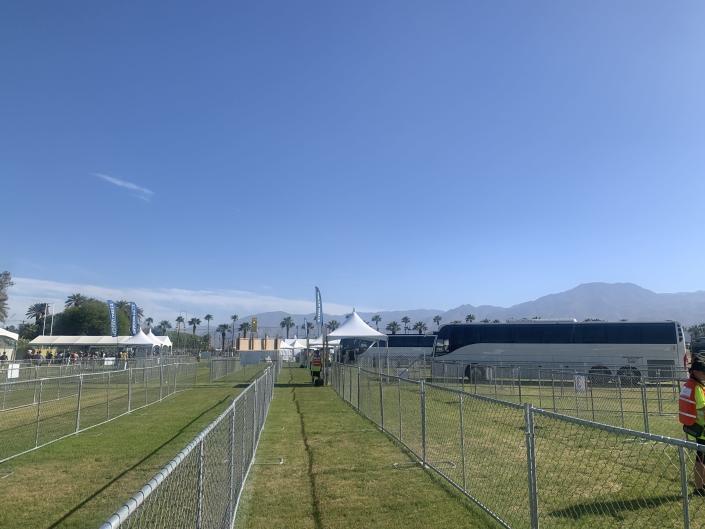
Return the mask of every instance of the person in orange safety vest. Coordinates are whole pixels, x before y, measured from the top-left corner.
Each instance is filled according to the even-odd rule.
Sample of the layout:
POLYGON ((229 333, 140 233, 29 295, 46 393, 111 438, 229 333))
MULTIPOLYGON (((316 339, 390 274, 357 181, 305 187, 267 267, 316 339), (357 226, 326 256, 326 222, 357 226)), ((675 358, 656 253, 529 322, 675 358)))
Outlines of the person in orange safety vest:
POLYGON ((703 451, 698 450, 696 455, 694 471, 695 495, 705 496, 705 358, 694 355, 689 369, 690 377, 682 387, 679 397, 679 419, 689 440, 694 441, 703 446, 703 451))

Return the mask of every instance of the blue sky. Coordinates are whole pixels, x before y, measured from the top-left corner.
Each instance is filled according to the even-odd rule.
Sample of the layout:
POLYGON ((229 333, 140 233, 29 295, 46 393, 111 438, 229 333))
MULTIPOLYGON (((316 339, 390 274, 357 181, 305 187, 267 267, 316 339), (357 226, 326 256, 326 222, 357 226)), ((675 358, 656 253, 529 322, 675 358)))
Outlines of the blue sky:
MULTIPOLYGON (((0 8, 0 174, 4 241, 0 266, 25 279, 116 289, 236 292, 288 300, 313 300, 313 285, 321 286, 325 300, 360 308, 450 308, 463 303, 509 305, 591 281, 630 281, 660 292, 705 289, 701 210, 705 194, 705 39, 703 2, 579 1, 404 2, 170 2, 167 10, 163 2, 3 2, 0 8)), ((15 290, 23 302, 42 293, 15 290)))

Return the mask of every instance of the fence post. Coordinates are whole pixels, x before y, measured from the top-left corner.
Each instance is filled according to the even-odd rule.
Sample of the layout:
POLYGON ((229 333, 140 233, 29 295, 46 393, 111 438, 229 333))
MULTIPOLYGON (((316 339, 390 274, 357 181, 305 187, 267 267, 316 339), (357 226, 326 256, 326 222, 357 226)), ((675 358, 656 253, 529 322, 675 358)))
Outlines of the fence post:
POLYGON ((556 410, 555 389, 555 375, 553 371, 551 371, 551 376, 552 396, 553 411, 555 414, 556 410))
POLYGON ((519 368, 517 372, 518 391, 519 399, 519 403, 522 404, 522 388, 521 373, 521 369, 519 368))
POLYGON ((43 380, 40 379, 39 389, 39 393, 37 407, 36 421, 35 438, 35 447, 39 446, 38 445, 39 428, 40 420, 40 411, 42 398, 43 380))
POLYGON ((460 426, 460 434, 461 456, 462 482, 463 490, 467 490, 466 483, 466 475, 465 452, 464 427, 464 404, 464 394, 460 392, 459 397, 459 404, 460 426))
POLYGON ((423 467, 426 467, 426 413, 425 390, 425 384, 423 380, 421 380, 420 385, 420 390, 421 424, 422 458, 422 463, 423 467))
POLYGON ((234 507, 235 499, 235 424, 236 420, 235 411, 235 407, 233 404, 230 425, 230 485, 229 508, 229 527, 233 527, 235 511, 234 507))
POLYGON ((128 379, 128 396, 127 413, 131 412, 132 389, 132 368, 127 369, 128 379))
POLYGON ((110 405, 109 407, 110 401, 110 371, 108 371, 107 375, 106 396, 106 420, 110 418, 110 405))
POLYGON ((203 484, 204 474, 203 470, 204 456, 204 440, 201 440, 199 446, 198 478, 197 485, 197 497, 196 520, 196 529, 202 529, 203 492, 203 484))
POLYGON ((360 408, 360 367, 358 364, 357 375, 357 397, 356 408, 359 412, 360 408))
POLYGON ((530 527, 533 529, 538 529, 539 525, 538 518, 538 503, 536 473, 536 465, 534 421, 532 406, 529 402, 524 407, 525 424, 526 430, 527 466, 529 502, 529 506, 531 519, 531 523, 530 527))
POLYGON ((624 429, 625 426, 623 401, 622 394, 621 377, 618 373, 617 378, 617 382, 618 392, 620 407, 621 425, 624 429))
POLYGON ((79 377, 78 399, 77 402, 77 410, 75 426, 75 432, 78 432, 80 429, 80 423, 81 401, 82 394, 83 378, 82 373, 79 377))
POLYGON ((245 471, 246 452, 245 443, 246 421, 246 413, 248 396, 246 391, 242 401, 242 414, 241 449, 241 479, 240 484, 241 490, 244 485, 245 471))
POLYGON ((648 407, 646 381, 641 383, 641 395, 643 414, 645 432, 649 434, 649 426, 648 407))
POLYGON ((161 401, 163 398, 163 382, 164 378, 163 373, 163 365, 160 364, 159 368, 160 380, 160 388, 159 400, 161 401))
POLYGON ((398 380, 398 398, 399 420, 399 440, 403 440, 403 433, 402 426, 403 428, 402 416, 403 416, 401 408, 401 377, 400 377, 396 380, 398 380))
POLYGON ((385 427, 384 426, 384 414, 383 395, 382 376, 380 373, 379 382, 379 389, 380 409, 381 427, 384 432, 385 427))
POLYGON ((252 423, 253 427, 252 438, 251 457, 251 461, 254 460, 255 449, 256 445, 256 439, 255 441, 257 427, 256 426, 257 405, 258 401, 257 396, 257 384, 255 383, 253 388, 254 392, 253 409, 253 418, 252 423))
POLYGON ((683 529, 690 529, 689 504, 689 496, 685 453, 685 449, 681 446, 678 448, 679 452, 680 480, 682 501, 683 503, 683 529))

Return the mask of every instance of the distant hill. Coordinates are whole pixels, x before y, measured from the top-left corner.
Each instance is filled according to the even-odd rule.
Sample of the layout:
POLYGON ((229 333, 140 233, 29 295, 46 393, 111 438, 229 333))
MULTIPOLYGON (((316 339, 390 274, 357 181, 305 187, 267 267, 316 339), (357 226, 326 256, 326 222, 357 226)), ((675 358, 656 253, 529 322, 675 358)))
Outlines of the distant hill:
MULTIPOLYGON (((437 328, 432 319, 436 314, 442 317, 442 324, 456 320, 465 321, 466 314, 475 314, 477 321, 487 319, 504 321, 512 319, 531 318, 538 316, 543 319, 574 318, 580 321, 590 318, 612 321, 625 320, 676 320, 687 326, 705 321, 705 291, 685 293, 657 293, 631 283, 597 283, 584 283, 564 292, 551 294, 506 308, 488 305, 463 305, 447 311, 428 309, 412 309, 404 311, 384 311, 376 313, 381 316, 380 330, 384 329, 387 323, 394 320, 401 324, 401 318, 406 315, 414 322, 423 321, 431 331, 437 328)), ((279 324, 285 316, 291 316, 300 328, 305 316, 308 321, 313 321, 314 314, 296 315, 282 312, 257 313, 259 327, 279 328, 279 324)), ((346 315, 326 315, 325 321, 335 319, 342 323, 346 315)), ((360 316, 368 322, 375 313, 359 312, 360 316)))

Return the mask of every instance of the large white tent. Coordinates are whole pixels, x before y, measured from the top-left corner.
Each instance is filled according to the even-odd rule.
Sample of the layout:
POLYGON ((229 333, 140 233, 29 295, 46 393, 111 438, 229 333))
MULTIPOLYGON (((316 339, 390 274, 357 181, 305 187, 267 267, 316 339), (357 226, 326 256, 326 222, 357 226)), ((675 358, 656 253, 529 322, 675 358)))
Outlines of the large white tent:
POLYGON ((16 349, 16 345, 19 335, 15 333, 2 328, 0 328, 0 355, 5 354, 7 355, 8 359, 13 360, 15 356, 16 349))
POLYGON ((158 347, 171 347, 171 342, 168 336, 160 336, 154 335, 150 327, 147 334, 146 332, 147 339, 148 338, 158 347))
POLYGON ((330 333, 328 335, 328 339, 333 338, 364 338, 378 340, 386 340, 388 336, 374 329, 364 322, 354 310, 350 317, 339 327, 330 333))
MULTIPOLYGON (((354 338, 352 339, 372 340, 376 346, 379 354, 380 342, 384 341, 386 350, 388 337, 384 334, 374 329, 370 326, 353 310, 349 318, 338 328, 328 334, 328 340, 332 339, 354 338)), ((339 349, 337 355, 340 356, 342 354, 339 349)))

